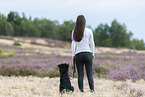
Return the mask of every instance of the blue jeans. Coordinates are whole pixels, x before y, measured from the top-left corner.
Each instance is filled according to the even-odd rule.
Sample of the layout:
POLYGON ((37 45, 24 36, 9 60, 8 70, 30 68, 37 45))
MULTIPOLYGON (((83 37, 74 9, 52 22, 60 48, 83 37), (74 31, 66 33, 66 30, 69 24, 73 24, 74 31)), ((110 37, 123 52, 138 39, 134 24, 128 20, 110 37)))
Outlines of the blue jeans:
POLYGON ((85 64, 86 72, 87 76, 89 85, 91 91, 94 91, 94 87, 93 72, 93 58, 92 53, 88 52, 82 52, 75 55, 75 59, 78 75, 78 84, 80 91, 84 92, 83 91, 83 85, 84 71, 84 66, 85 64))

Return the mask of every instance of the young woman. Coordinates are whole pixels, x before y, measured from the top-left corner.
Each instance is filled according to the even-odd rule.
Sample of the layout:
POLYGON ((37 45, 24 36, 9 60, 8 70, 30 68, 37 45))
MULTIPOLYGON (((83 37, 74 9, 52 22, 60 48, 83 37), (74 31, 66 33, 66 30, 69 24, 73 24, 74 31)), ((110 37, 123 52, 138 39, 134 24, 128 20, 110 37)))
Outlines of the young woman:
POLYGON ((75 25, 75 27, 72 32, 72 42, 71 46, 72 50, 72 60, 76 59, 75 60, 78 74, 78 83, 79 89, 82 93, 84 91, 83 88, 83 84, 84 70, 84 66, 85 64, 86 72, 87 76, 90 89, 93 93, 94 89, 94 85, 93 74, 93 66, 94 50, 95 46, 94 44, 93 33, 91 29, 87 28, 85 28, 86 24, 86 21, 84 16, 83 15, 79 15, 77 18, 75 25))

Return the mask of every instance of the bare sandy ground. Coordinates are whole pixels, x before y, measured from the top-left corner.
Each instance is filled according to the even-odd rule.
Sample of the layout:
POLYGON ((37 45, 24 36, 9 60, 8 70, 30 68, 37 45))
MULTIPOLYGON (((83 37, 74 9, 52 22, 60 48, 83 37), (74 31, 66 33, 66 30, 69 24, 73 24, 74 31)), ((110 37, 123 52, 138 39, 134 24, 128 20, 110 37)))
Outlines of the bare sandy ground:
MULTIPOLYGON (((16 40, 18 41, 19 39, 21 46, 22 44, 21 48, 25 48, 29 47, 32 48, 37 52, 39 52, 41 49, 43 53, 47 54, 51 54, 51 53, 62 56, 71 56, 71 50, 70 45, 68 48, 68 44, 66 48, 58 47, 54 47, 56 46, 52 47, 46 45, 48 44, 45 40, 41 39, 36 40, 36 44, 37 43, 42 45, 32 44, 30 43, 30 39, 25 39, 27 40, 16 38, 13 39, 15 40, 0 39, 0 44, 9 45, 13 45, 14 41, 16 40)), ((145 51, 133 50, 130 49, 116 48, 100 47, 96 47, 95 49, 95 53, 114 53, 118 54, 126 52, 142 53, 145 54, 145 51)), ((50 44, 54 44, 53 42, 50 44)))
MULTIPOLYGON (((62 56, 71 56, 71 55, 70 51, 71 53, 70 49, 58 47, 51 47, 40 45, 33 44, 22 42, 18 42, 22 45, 19 47, 24 49, 28 47, 29 47, 33 49, 35 50, 33 51, 40 52, 41 49, 41 53, 42 52, 46 54, 51 54, 51 53, 62 56)), ((0 44, 9 45, 13 45, 14 41, 14 40, 0 39, 0 44)))

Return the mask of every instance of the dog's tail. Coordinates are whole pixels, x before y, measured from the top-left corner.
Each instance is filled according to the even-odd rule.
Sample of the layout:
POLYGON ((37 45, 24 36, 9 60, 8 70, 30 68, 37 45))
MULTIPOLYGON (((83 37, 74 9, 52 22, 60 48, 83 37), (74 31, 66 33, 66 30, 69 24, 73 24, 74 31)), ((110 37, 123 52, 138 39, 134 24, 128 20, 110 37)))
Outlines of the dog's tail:
POLYGON ((74 77, 75 72, 76 74, 75 63, 75 56, 73 60, 73 66, 74 64, 73 68, 74 66, 73 71, 73 79, 74 77))

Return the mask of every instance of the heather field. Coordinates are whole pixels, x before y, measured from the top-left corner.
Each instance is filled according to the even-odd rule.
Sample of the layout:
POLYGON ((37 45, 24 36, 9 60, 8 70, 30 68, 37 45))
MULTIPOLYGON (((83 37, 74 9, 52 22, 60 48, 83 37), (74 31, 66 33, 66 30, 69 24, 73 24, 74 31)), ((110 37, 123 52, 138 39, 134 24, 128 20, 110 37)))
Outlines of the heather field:
MULTIPOLYGON (((58 70, 57 65, 61 63, 67 63, 70 65, 69 72, 69 76, 72 77, 73 65, 71 59, 71 54, 70 43, 55 40, 35 38, 9 37, 0 36, 0 85, 0 96, 5 96, 24 97, 28 96, 29 97, 35 97, 37 96, 42 97, 49 96, 56 97, 60 96, 58 91, 59 85, 59 74, 58 70)), ((94 62, 94 70, 93 70, 95 82, 95 94, 90 93, 89 90, 87 81, 86 76, 84 81, 85 87, 85 93, 79 93, 77 86, 77 79, 75 78, 71 80, 72 84, 75 88, 75 92, 73 93, 65 94, 62 96, 66 97, 70 96, 71 97, 93 97, 91 96, 98 97, 145 97, 145 51, 139 51, 126 49, 116 48, 110 48, 96 47, 95 52, 96 52, 94 62)), ((77 77, 77 74, 74 75, 77 77)))

